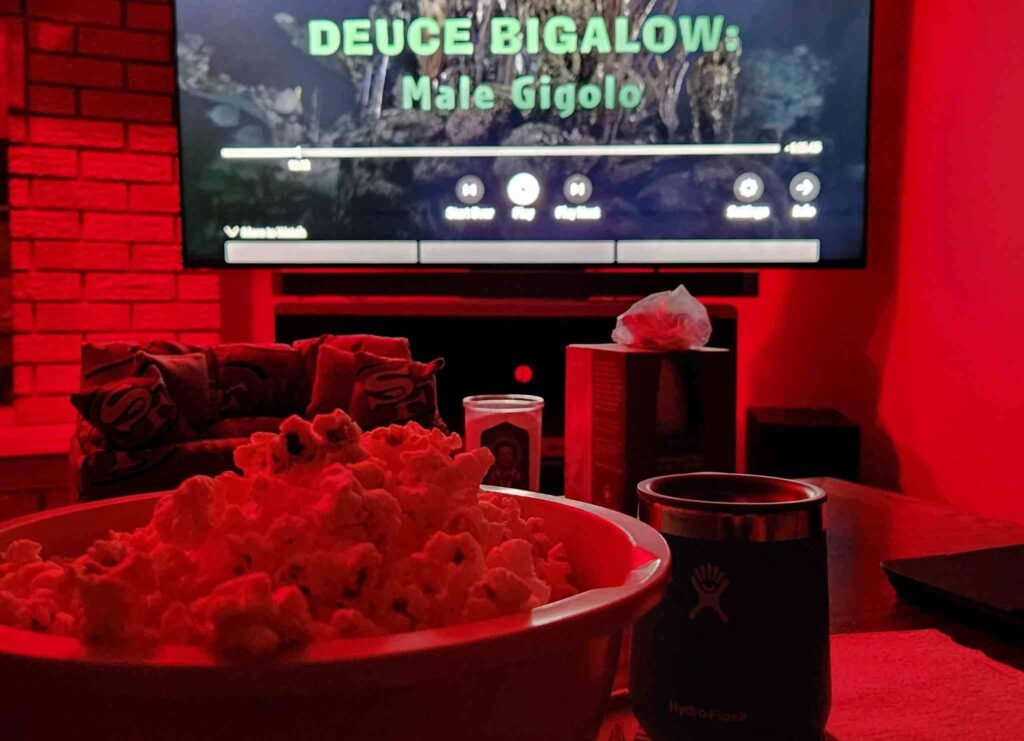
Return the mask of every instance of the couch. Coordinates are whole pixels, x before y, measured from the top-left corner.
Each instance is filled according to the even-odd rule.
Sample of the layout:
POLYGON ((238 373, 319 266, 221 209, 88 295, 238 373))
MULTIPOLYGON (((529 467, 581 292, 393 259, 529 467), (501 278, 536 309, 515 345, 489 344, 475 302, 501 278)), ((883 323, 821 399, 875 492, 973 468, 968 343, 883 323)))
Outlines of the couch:
POLYGON ((444 362, 420 363, 413 361, 407 339, 365 335, 326 335, 290 344, 226 344, 202 346, 166 341, 89 343, 83 344, 81 389, 70 399, 79 413, 69 456, 79 499, 90 500, 174 488, 190 475, 213 475, 233 469, 233 450, 256 432, 275 432, 283 419, 295 413, 308 418, 340 408, 348 412, 364 429, 414 420, 426 426, 444 427, 437 411, 436 373, 444 362))

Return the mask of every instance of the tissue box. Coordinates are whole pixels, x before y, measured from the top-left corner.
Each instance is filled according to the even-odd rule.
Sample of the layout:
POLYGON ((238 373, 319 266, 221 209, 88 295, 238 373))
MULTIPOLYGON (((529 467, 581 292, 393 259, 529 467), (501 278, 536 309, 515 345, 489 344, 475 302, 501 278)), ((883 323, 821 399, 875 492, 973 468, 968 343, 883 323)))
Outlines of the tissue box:
POLYGON ((626 347, 614 344, 570 345, 567 349, 565 449, 565 496, 636 515, 636 486, 642 479, 663 474, 702 471, 734 472, 736 451, 736 355, 731 349, 709 348, 673 353, 626 347))

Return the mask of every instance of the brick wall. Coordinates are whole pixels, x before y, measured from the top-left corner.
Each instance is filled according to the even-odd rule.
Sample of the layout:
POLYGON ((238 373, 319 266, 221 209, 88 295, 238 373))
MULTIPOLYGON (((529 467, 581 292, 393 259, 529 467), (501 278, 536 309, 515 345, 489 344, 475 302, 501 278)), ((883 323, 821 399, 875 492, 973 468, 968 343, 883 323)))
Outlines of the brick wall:
POLYGON ((64 422, 74 417, 66 395, 77 387, 79 347, 83 340, 167 338, 199 342, 217 342, 220 329, 220 288, 217 274, 181 271, 178 204, 177 135, 173 123, 173 78, 170 4, 159 0, 0 0, 0 18, 23 46, 23 65, 9 65, 17 90, 11 123, 10 180, 14 314, 14 418, 19 425, 64 422))

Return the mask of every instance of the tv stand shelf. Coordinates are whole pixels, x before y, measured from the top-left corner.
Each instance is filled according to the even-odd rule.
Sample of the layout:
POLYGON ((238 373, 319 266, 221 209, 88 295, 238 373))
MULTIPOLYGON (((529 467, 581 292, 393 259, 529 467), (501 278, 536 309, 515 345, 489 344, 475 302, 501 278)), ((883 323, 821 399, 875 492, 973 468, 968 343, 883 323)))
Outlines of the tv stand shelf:
POLYGON ((474 269, 405 271, 386 269, 358 269, 339 271, 300 271, 282 270, 275 275, 275 293, 279 296, 457 296, 469 299, 502 298, 549 300, 613 297, 635 300, 652 293, 672 289, 683 282, 694 295, 705 297, 741 297, 756 296, 759 288, 758 274, 754 272, 659 270, 625 268, 560 270, 554 269, 474 269))
POLYGON ((275 307, 275 316, 453 316, 499 317, 508 316, 531 317, 601 317, 616 316, 624 311, 634 302, 635 298, 596 298, 587 300, 518 298, 511 299, 468 298, 433 296, 407 296, 352 296, 278 297, 275 307))
MULTIPOLYGON (((546 317, 573 318, 588 318, 617 317, 635 302, 635 298, 602 297, 585 300, 555 299, 497 299, 421 296, 312 296, 308 297, 278 297, 274 309, 275 317, 415 317, 542 318, 546 317)), ((736 307, 726 304, 705 304, 712 320, 723 320, 734 325, 737 315, 736 307)), ((734 340, 731 332, 728 343, 734 340)))

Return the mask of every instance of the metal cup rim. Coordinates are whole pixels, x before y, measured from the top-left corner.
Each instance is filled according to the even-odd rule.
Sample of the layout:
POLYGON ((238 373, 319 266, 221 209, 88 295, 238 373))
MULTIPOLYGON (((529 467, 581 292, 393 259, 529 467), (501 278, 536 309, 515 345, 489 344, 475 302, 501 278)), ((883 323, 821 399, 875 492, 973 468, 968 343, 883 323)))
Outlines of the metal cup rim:
POLYGON ((671 474, 649 478, 640 482, 637 487, 639 499, 648 504, 657 504, 665 507, 735 514, 758 514, 779 513, 822 506, 827 501, 827 493, 820 487, 807 482, 771 476, 717 472, 697 472, 699 473, 671 474), (668 481, 704 482, 711 481, 745 486, 754 492, 759 486, 762 491, 772 490, 776 491, 785 490, 800 494, 789 501, 746 502, 706 499, 657 492, 658 487, 668 481))

